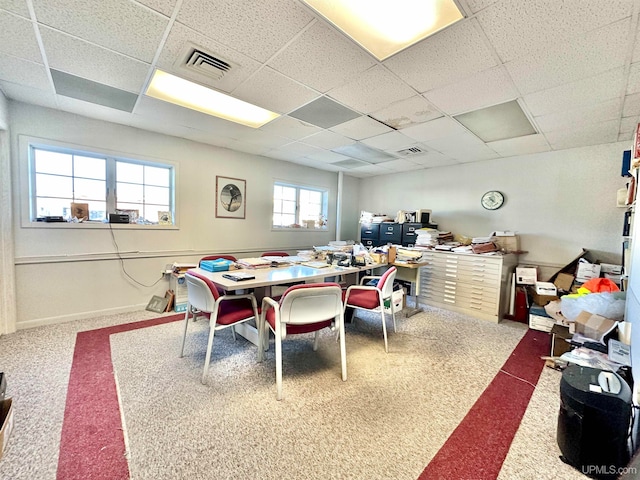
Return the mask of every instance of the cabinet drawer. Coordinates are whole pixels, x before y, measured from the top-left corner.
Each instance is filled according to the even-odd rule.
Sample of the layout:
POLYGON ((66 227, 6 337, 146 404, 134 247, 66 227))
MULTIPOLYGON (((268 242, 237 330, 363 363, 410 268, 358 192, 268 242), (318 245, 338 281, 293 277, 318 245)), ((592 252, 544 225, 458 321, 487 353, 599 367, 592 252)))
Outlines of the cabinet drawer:
POLYGON ((379 241, 380 239, 381 244, 385 244, 389 243, 400 244, 402 237, 402 225, 395 223, 382 223, 380 226, 379 241))
POLYGON ((371 224, 369 225, 361 225, 361 229, 360 233, 361 235, 361 239, 373 239, 377 241, 379 237, 380 228, 380 224, 371 224))

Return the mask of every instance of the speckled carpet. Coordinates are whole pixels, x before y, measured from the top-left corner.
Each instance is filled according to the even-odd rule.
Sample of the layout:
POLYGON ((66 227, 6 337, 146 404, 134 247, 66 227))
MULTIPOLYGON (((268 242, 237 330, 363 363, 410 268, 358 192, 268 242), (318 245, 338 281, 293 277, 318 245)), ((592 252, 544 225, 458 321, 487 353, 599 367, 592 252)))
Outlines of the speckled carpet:
POLYGON ((256 347, 240 338, 234 342, 228 329, 216 336, 207 386, 200 383, 209 324, 201 319, 190 328, 184 358, 178 358, 183 324, 169 317, 147 323, 154 315, 149 312, 105 317, 28 330, 0 338, 0 368, 8 374, 8 394, 14 397, 16 427, 0 465, 0 478, 15 479, 254 479, 302 479, 337 478, 364 479, 585 479, 584 475, 561 462, 555 439, 560 373, 537 365, 535 381, 520 372, 514 358, 523 343, 549 341, 544 333, 541 340, 528 339, 526 325, 506 321, 498 325, 430 307, 423 313, 398 321, 398 332, 389 336, 389 353, 385 355, 379 318, 364 313, 347 327, 348 381, 341 382, 338 347, 333 334, 322 334, 318 351, 313 353, 311 336, 290 337, 283 343, 284 400, 275 400, 275 372, 273 343, 263 363, 256 363, 256 347), (468 455, 469 447, 484 454, 485 458, 468 455), (84 392, 76 386, 87 383, 94 386, 84 392), (78 349, 78 342, 100 341, 78 349), (104 412, 85 409, 91 405, 98 405, 104 412), (509 428, 489 428, 499 422, 509 428), (485 468, 489 460, 498 467, 485 468), (87 379, 87 370, 97 375, 87 379))

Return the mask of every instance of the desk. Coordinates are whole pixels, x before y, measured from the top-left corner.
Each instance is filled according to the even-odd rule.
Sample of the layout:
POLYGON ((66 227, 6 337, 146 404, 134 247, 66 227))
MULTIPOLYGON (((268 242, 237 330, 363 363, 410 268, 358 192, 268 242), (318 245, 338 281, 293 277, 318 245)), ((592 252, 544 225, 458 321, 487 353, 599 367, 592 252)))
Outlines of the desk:
POLYGON ((427 262, 408 263, 404 262, 393 262, 388 264, 397 267, 396 279, 404 281, 410 282, 411 286, 411 292, 408 293, 414 298, 414 308, 407 307, 405 314, 407 318, 423 310, 418 306, 419 284, 419 271, 420 267, 430 264, 427 262))
MULTIPOLYGON (((362 267, 345 267, 329 266, 322 268, 314 268, 303 265, 294 265, 276 268, 243 269, 239 271, 253 274, 256 278, 242 281, 234 281, 223 277, 227 272, 210 272, 199 268, 191 269, 208 278, 217 286, 227 291, 259 288, 303 281, 307 283, 316 283, 324 281, 328 277, 334 277, 342 275, 355 274, 361 271, 377 268, 380 264, 375 264, 362 267)), ((248 340, 257 345, 258 341, 257 328, 244 323, 235 327, 236 331, 248 340)))

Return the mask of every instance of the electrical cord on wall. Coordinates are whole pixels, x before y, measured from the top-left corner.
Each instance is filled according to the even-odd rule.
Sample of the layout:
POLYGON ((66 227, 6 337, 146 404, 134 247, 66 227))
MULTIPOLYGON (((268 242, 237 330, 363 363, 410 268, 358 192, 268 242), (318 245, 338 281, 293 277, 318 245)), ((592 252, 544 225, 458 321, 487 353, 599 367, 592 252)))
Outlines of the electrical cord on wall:
POLYGON ((157 281, 150 285, 145 284, 140 282, 134 278, 127 272, 124 264, 124 260, 121 255, 119 249, 111 224, 109 222, 109 227, 112 239, 116 252, 121 264, 121 268, 125 276, 133 282, 141 286, 149 288, 154 286, 160 282, 165 276, 161 276, 157 281))

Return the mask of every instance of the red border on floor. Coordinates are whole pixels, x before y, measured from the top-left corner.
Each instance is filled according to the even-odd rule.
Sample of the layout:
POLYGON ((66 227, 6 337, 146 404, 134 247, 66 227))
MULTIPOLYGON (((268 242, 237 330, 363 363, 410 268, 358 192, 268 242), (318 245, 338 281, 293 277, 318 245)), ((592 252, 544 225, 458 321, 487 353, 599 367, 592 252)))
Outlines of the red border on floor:
POLYGON ((89 479, 126 480, 130 478, 121 420, 119 403, 113 371, 109 335, 168 323, 184 319, 184 313, 149 320, 124 324, 78 333, 70 372, 65 411, 62 429, 57 474, 57 480, 85 480, 89 479))
POLYGON ((550 341, 548 333, 534 330, 528 330, 501 369, 470 410, 421 474, 418 480, 495 480, 498 476, 544 366, 544 361, 539 358, 549 353, 550 341))

